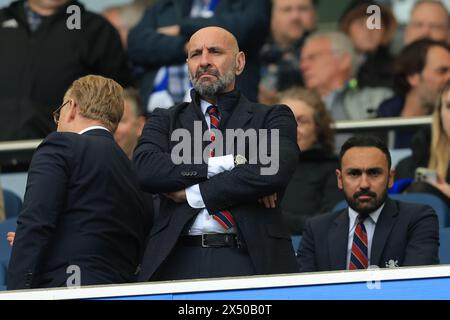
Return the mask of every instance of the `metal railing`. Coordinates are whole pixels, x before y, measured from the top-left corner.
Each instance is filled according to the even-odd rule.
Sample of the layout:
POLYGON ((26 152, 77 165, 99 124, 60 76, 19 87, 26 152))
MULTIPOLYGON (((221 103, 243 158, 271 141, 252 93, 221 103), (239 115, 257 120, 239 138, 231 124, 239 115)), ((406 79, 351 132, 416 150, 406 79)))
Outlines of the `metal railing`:
POLYGON ((432 116, 424 116, 422 117, 398 118, 380 118, 364 120, 353 120, 337 121, 332 127, 336 133, 347 132, 372 131, 380 131, 397 129, 417 127, 421 126, 430 125, 432 122, 432 116))
MULTIPOLYGON (((332 127, 336 133, 346 133, 350 132, 357 133, 361 132, 388 131, 395 129, 410 128, 430 125, 432 121, 432 116, 426 116, 424 117, 398 118, 382 118, 362 120, 354 120, 338 121, 332 125, 332 127)), ((0 142, 0 166, 7 170, 11 167, 21 165, 26 167, 31 159, 32 154, 37 147, 42 141, 40 138, 35 140, 21 140, 0 142)))
POLYGON ((0 152, 10 152, 28 150, 35 150, 37 147, 42 141, 42 139, 36 139, 34 140, 24 140, 10 141, 0 142, 0 152))

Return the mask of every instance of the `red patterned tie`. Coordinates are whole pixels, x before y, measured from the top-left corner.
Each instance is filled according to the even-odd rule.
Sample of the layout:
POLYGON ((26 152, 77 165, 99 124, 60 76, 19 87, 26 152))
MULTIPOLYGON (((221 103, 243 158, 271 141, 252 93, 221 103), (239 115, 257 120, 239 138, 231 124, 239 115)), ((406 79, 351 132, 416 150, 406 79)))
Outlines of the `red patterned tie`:
POLYGON ((353 242, 351 252, 351 256, 349 266, 349 270, 362 269, 368 269, 368 242, 367 233, 362 219, 359 216, 358 219, 359 221, 356 227, 353 238, 353 242))
MULTIPOLYGON (((226 210, 222 210, 213 214, 212 217, 226 230, 232 228, 235 224, 234 219, 230 211, 226 210)), ((218 110, 216 106, 209 106, 206 111, 210 117, 210 129, 214 129, 218 130, 219 125, 220 121, 220 116, 218 110)), ((211 141, 215 141, 215 136, 213 131, 210 131, 210 137, 211 141)), ((209 156, 214 157, 216 152, 212 148, 209 152, 209 156)))
MULTIPOLYGON (((214 129, 218 130, 219 125, 220 121, 220 116, 217 107, 212 105, 208 107, 206 112, 209 114, 210 118, 210 129, 214 129)), ((215 136, 213 131, 210 130, 210 140, 213 141, 215 140, 215 136)), ((212 149, 208 152, 210 157, 214 157, 215 153, 214 149, 212 149)))

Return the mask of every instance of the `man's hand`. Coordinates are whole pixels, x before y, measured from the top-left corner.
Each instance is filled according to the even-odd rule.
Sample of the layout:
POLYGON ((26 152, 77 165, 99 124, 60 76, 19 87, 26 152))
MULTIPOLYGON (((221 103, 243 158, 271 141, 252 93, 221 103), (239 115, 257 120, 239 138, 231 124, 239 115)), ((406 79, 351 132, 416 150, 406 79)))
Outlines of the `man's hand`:
POLYGON ((169 193, 163 193, 163 195, 177 203, 187 202, 185 201, 187 201, 185 189, 181 190, 169 193))
POLYGON ((270 195, 269 195, 262 198, 258 199, 258 202, 264 206, 266 208, 275 208, 276 206, 277 197, 277 193, 275 193, 270 195))
POLYGON ((8 232, 7 235, 7 241, 9 242, 10 246, 13 246, 14 241, 15 237, 15 232, 8 232))
POLYGON ((158 28, 157 31, 158 33, 166 35, 176 37, 174 36, 179 36, 180 32, 180 26, 178 25, 171 25, 173 26, 169 26, 158 28))

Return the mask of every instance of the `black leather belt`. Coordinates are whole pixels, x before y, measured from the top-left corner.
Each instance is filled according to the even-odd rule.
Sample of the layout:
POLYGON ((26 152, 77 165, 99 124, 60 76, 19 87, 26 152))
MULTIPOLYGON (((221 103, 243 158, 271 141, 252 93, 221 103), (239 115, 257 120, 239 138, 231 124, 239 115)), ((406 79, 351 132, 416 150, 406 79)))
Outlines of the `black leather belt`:
POLYGON ((237 235, 235 234, 205 234, 201 235, 196 235, 192 236, 186 235, 179 238, 178 244, 186 246, 200 246, 204 248, 224 248, 222 247, 231 248, 242 248, 242 245, 237 235))

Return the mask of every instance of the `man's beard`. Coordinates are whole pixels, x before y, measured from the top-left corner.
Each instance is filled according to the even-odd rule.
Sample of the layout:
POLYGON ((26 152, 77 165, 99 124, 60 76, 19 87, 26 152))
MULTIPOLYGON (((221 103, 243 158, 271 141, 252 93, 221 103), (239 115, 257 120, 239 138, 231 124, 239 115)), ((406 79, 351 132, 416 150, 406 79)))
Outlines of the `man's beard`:
POLYGON ((362 216, 367 217, 371 213, 375 211, 380 208, 387 198, 388 192, 387 187, 382 194, 377 198, 377 194, 371 191, 365 191, 367 190, 355 192, 351 197, 344 190, 344 194, 347 202, 350 208, 351 208, 362 216), (368 202, 371 202, 371 205, 361 207, 358 198, 363 195, 369 196, 373 198, 368 202))
POLYGON ((424 81, 421 77, 421 84, 419 87, 418 99, 423 112, 426 116, 432 114, 437 104, 440 94, 439 95, 440 89, 436 90, 430 87, 424 83, 424 81))
POLYGON ((229 85, 235 81, 235 68, 233 65, 225 74, 221 75, 217 69, 210 67, 203 68, 201 67, 196 71, 195 76, 189 72, 189 77, 192 83, 194 88, 201 96, 206 97, 213 97, 219 94, 224 92, 229 85), (201 80, 200 77, 205 74, 208 74, 217 77, 217 81, 207 80, 201 80))
POLYGON ((431 115, 433 112, 437 103, 437 99, 439 98, 439 95, 430 94, 420 97, 419 99, 422 109, 425 115, 431 115))

